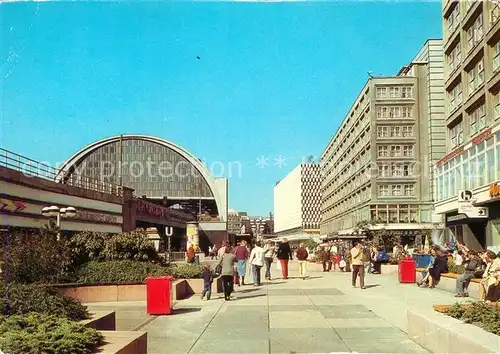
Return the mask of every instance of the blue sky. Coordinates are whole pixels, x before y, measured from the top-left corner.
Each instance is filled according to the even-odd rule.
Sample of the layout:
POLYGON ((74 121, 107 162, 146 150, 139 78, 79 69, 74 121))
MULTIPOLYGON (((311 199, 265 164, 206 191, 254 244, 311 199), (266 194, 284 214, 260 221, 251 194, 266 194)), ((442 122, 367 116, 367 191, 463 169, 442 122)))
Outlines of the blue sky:
POLYGON ((210 166, 216 161, 227 167, 230 163, 242 163, 241 177, 234 170, 229 182, 229 203, 231 208, 246 210, 253 215, 266 214, 273 209, 273 186, 307 155, 319 156, 340 123, 371 71, 376 75, 392 75, 412 59, 427 38, 441 38, 441 2, 371 2, 235 3, 176 2, 160 3, 43 3, 0 3, 0 147, 55 165, 91 142, 108 136, 131 133, 155 135, 177 143, 201 158, 210 166), (256 165, 260 156, 268 157, 268 165, 261 168, 256 165), (278 156, 284 157, 285 166, 275 166, 278 156))

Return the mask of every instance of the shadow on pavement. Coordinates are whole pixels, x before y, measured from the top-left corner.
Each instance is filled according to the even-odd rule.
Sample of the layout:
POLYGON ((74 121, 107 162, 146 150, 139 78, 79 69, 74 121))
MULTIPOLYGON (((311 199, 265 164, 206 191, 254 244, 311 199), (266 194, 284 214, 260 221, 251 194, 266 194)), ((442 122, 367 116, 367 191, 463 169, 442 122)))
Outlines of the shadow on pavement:
POLYGON ((257 295, 253 295, 237 297, 232 298, 232 300, 237 301, 251 298, 264 297, 268 295, 266 294, 255 294, 257 295))
POLYGON ((173 310, 173 314, 179 314, 188 313, 197 312, 201 311, 201 308, 174 308, 173 310))
POLYGON ((365 285, 366 290, 367 289, 371 288, 378 287, 381 285, 379 284, 375 284, 371 285, 365 285))

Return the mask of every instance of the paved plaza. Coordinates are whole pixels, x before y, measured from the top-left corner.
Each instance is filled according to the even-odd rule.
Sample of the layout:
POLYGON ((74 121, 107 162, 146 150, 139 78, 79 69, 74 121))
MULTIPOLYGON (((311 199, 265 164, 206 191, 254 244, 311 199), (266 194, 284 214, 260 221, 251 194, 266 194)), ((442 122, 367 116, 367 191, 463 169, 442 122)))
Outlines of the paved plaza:
POLYGON ((94 305, 90 309, 114 308, 117 312, 117 325, 119 330, 139 330, 148 332, 148 353, 332 353, 351 352, 374 353, 428 353, 425 349, 414 342, 406 335, 406 311, 413 307, 423 311, 432 311, 432 304, 455 302, 451 294, 435 289, 419 289, 413 284, 398 284, 396 275, 367 275, 367 289, 352 288, 350 281, 351 273, 334 273, 312 272, 310 279, 304 280, 293 277, 297 275, 292 265, 291 279, 285 281, 280 279, 267 282, 259 289, 252 286, 237 287, 232 300, 227 302, 223 300, 222 294, 214 294, 211 301, 202 301, 197 295, 177 303, 174 316, 147 317, 144 303, 113 303, 94 305))

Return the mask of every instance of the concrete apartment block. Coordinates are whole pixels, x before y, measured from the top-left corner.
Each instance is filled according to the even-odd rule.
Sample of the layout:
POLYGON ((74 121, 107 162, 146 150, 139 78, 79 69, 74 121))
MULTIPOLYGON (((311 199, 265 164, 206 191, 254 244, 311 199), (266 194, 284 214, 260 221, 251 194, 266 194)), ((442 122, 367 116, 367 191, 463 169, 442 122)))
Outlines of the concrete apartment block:
POLYGON ((404 236, 411 236, 415 230, 433 228, 440 220, 433 217, 432 206, 433 202, 432 167, 444 151, 444 120, 442 40, 432 39, 427 41, 414 60, 408 65, 403 67, 395 77, 371 77, 367 81, 344 120, 321 156, 322 185, 321 190, 321 234, 351 233, 359 221, 371 220, 377 223, 376 227, 389 229, 404 236))

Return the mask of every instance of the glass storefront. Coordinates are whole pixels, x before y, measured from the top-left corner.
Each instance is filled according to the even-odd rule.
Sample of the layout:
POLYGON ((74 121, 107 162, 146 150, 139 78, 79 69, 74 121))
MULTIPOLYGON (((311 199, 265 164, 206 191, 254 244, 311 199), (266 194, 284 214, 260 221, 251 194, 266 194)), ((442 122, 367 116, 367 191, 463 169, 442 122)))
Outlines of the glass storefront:
POLYGON ((473 146, 468 150, 436 168, 435 175, 437 202, 458 196, 458 190, 478 188, 500 180, 500 132, 496 132, 492 137, 473 146))

